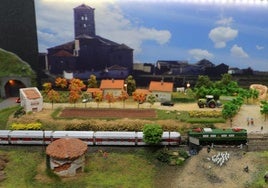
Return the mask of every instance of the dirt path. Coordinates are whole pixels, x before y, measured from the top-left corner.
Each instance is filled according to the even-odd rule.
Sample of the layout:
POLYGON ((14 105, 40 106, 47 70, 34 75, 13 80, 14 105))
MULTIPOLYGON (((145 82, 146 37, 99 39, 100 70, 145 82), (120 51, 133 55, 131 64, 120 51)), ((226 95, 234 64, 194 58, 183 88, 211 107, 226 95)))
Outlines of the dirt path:
POLYGON ((259 105, 243 105, 238 113, 233 120, 233 127, 239 127, 244 128, 248 130, 248 133, 268 133, 268 119, 266 122, 264 116, 265 115, 261 115, 259 105), (253 126, 250 121, 248 125, 247 119, 251 120, 249 119, 253 118, 253 126), (263 129, 261 132, 261 127, 263 127, 263 129))

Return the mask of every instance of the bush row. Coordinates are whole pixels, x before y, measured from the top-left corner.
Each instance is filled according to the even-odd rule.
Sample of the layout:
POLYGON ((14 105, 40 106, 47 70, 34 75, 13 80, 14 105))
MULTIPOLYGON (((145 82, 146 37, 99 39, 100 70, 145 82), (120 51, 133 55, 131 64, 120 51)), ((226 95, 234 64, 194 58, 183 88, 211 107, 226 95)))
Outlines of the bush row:
POLYGON ((80 122, 71 122, 67 124, 65 124, 64 129, 67 130, 73 130, 86 131, 90 130, 95 131, 142 131, 145 124, 152 124, 152 123, 160 125, 164 131, 177 131, 180 129, 180 125, 175 121, 174 120, 166 121, 158 121, 142 120, 125 119, 121 120, 110 121, 104 120, 95 120, 80 122))
POLYGON ((222 115, 221 111, 218 111, 215 110, 211 111, 189 111, 189 115, 192 119, 193 117, 198 118, 204 118, 202 117, 211 118, 215 118, 222 117, 222 115))
POLYGON ((42 124, 37 122, 35 123, 30 123, 26 124, 20 123, 12 123, 11 126, 11 130, 41 130, 42 128, 42 124))

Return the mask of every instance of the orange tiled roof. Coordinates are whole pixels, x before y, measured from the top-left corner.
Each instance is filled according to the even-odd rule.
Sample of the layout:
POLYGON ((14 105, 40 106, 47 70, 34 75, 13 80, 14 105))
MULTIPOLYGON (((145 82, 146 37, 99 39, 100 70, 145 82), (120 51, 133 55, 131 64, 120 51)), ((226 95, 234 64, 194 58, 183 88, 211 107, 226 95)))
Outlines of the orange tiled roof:
POLYGON ((88 88, 87 91, 89 93, 100 93, 103 91, 101 89, 97 88, 88 88))
POLYGON ((40 93, 36 90, 38 89, 32 88, 26 88, 22 89, 22 90, 27 98, 30 99, 37 99, 41 97, 40 93))
POLYGON ((173 83, 171 82, 164 82, 160 81, 160 82, 155 81, 151 81, 149 87, 149 91, 157 91, 168 92, 172 92, 173 90, 173 83))
POLYGON ((83 155, 87 150, 87 144, 84 142, 76 138, 62 138, 52 142, 52 143, 47 146, 46 150, 46 154, 54 158, 59 159, 75 159, 83 155))
POLYGON ((135 92, 138 93, 142 93, 146 95, 148 95, 152 93, 147 89, 136 89, 135 92))
POLYGON ((124 87, 124 80, 117 80, 111 79, 113 80, 102 80, 101 82, 100 89, 123 89, 124 87))

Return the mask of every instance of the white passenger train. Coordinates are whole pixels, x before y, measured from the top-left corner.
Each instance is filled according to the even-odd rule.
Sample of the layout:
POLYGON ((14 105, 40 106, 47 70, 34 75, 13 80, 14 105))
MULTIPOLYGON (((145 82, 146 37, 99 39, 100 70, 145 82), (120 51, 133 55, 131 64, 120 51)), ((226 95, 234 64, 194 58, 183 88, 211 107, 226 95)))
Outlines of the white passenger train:
MULTIPOLYGON (((47 131, 49 130, 41 131, 34 131, 30 130, 26 131, 17 130, 11 131, 13 130, 0 130, 0 145, 47 145, 56 140, 60 138, 76 138, 80 139, 89 145, 108 145, 113 146, 111 145, 126 146, 142 146, 147 145, 143 139, 143 132, 127 132, 119 131, 121 132, 113 131, 95 131, 97 132, 91 131, 47 131)), ((163 132, 162 141, 158 144, 163 145, 179 145, 181 141, 181 137, 180 133, 176 132, 163 132)))

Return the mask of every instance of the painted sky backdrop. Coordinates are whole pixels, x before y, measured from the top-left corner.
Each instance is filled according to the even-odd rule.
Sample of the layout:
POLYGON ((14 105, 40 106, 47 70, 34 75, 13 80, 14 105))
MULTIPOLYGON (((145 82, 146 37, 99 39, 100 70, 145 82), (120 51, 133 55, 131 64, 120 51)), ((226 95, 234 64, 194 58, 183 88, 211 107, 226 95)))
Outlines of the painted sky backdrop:
POLYGON ((123 43, 134 49, 134 63, 154 63, 158 60, 185 60, 190 63, 194 63, 205 58, 216 64, 224 63, 232 67, 246 68, 250 67, 255 70, 268 71, 268 0, 254 0, 250 1, 236 0, 224 0, 220 1, 214 0, 118 0, 35 0, 37 24, 39 48, 39 52, 47 52, 47 48, 53 47, 74 40, 74 26, 73 9, 83 3, 95 9, 95 18, 96 34, 103 37, 119 43, 123 43))

